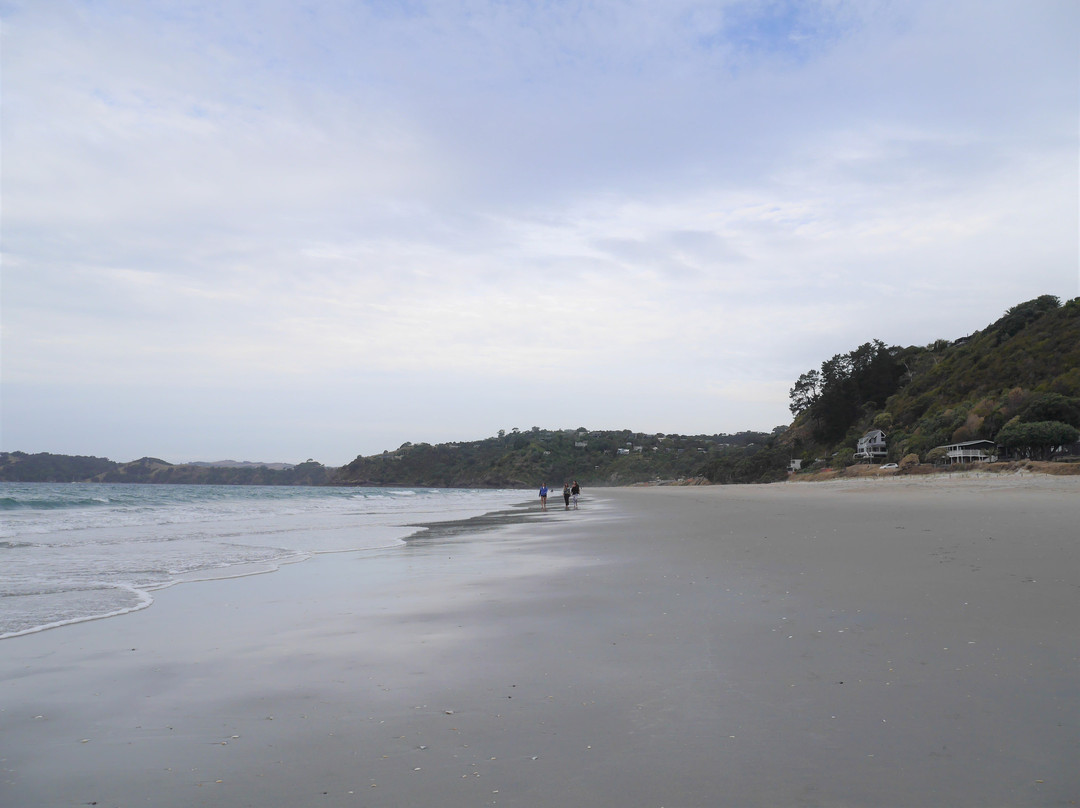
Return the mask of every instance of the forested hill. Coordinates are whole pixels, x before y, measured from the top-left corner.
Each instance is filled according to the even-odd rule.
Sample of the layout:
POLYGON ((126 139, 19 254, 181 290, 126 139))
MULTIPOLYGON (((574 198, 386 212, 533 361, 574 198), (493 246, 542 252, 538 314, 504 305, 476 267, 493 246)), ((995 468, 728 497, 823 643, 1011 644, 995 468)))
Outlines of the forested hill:
POLYGON ((271 467, 266 465, 242 464, 223 466, 202 463, 190 464, 173 464, 157 458, 147 457, 124 463, 100 457, 63 455, 47 453, 30 454, 18 452, 0 452, 0 481, 25 482, 80 482, 245 485, 324 485, 336 471, 312 460, 290 467, 271 467))
POLYGON ((748 482, 769 481, 782 478, 786 461, 771 457, 774 434, 755 432, 693 436, 638 433, 627 431, 591 431, 587 429, 548 430, 535 427, 526 432, 516 430, 478 441, 434 445, 406 443, 396 450, 356 459, 341 469, 336 479, 343 484, 364 485, 411 485, 441 487, 538 487, 543 481, 560 490, 563 482, 576 479, 583 485, 621 485, 646 481, 679 479, 703 475, 711 468, 724 468, 748 482))
POLYGON ((779 442, 806 460, 854 449, 857 439, 870 428, 880 428, 888 435, 888 460, 897 461, 913 453, 925 462, 935 446, 984 438, 1023 452, 1036 424, 1053 439, 1072 435, 1060 426, 1080 428, 1080 297, 1062 305, 1056 296, 1043 296, 1015 306, 986 328, 954 341, 939 340, 925 347, 890 347, 876 341, 823 362, 820 370, 811 370, 799 377, 790 393, 794 423, 779 442))

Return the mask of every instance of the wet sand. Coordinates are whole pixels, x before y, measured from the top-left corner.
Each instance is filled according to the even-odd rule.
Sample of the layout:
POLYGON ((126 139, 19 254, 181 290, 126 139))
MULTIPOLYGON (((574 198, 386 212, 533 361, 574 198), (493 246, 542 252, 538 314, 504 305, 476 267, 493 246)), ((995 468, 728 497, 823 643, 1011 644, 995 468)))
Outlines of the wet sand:
POLYGON ((1050 806, 1080 801, 1080 477, 860 481, 760 486, 586 490, 581 511, 532 512, 526 522, 424 532, 406 548, 320 557, 268 575, 181 585, 159 593, 150 610, 0 642, 0 804, 14 806, 555 806, 1050 806))

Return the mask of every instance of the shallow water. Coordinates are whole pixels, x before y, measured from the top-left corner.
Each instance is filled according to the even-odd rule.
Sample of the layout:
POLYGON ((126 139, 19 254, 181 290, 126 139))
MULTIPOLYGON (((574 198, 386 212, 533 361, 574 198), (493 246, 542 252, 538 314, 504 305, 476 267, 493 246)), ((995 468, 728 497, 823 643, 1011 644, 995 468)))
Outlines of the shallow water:
POLYGON ((281 564, 304 560, 314 554, 368 550, 397 545, 416 529, 410 525, 470 517, 521 503, 526 497, 521 491, 491 490, 93 484, 0 483, 0 639, 76 622, 127 613, 151 605, 155 590, 189 580, 236 576, 272 571, 281 564))

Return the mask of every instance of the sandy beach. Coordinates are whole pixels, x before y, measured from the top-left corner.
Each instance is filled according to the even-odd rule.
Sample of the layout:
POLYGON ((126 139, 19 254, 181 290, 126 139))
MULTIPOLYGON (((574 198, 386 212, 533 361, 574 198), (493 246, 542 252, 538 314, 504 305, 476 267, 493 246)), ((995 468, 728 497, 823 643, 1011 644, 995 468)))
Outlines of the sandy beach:
POLYGON ((39 806, 483 806, 1057 806, 1080 800, 1080 477, 921 478, 748 486, 585 490, 581 511, 551 511, 424 532, 403 548, 325 555, 263 575, 174 586, 141 612, 0 641, 0 805, 39 806))

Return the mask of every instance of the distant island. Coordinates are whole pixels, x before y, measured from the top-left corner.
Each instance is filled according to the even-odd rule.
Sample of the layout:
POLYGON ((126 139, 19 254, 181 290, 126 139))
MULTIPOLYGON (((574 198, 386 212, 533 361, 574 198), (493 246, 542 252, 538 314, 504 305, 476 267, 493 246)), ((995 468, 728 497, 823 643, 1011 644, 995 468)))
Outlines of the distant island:
POLYGON ((265 468, 273 470, 286 470, 294 468, 297 464, 280 462, 271 463, 247 461, 223 460, 218 461, 194 461, 187 464, 192 466, 201 467, 226 468, 265 468))
POLYGON ((765 432, 703 435, 651 434, 628 430, 552 429, 504 430, 482 440, 438 444, 410 443, 333 468, 310 459, 297 465, 225 461, 178 464, 148 457, 122 464, 105 458, 0 452, 0 481, 279 485, 342 485, 515 488, 576 479, 584 485, 623 485, 648 482, 765 483, 828 469, 840 473, 859 464, 893 466, 901 474, 924 466, 987 458, 1070 463, 1069 470, 1080 471, 1080 415, 1080 297, 1064 303, 1049 294, 1013 307, 985 329, 951 341, 942 339, 925 346, 895 347, 875 340, 824 361, 820 367, 802 374, 789 392, 793 422, 765 432))
POLYGON ((63 455, 46 453, 4 452, 0 454, 0 481, 41 482, 158 483, 226 485, 323 485, 330 482, 336 470, 311 460, 295 465, 283 463, 262 464, 240 461, 199 462, 184 464, 173 464, 159 458, 145 457, 129 462, 119 462, 100 457, 63 455))

